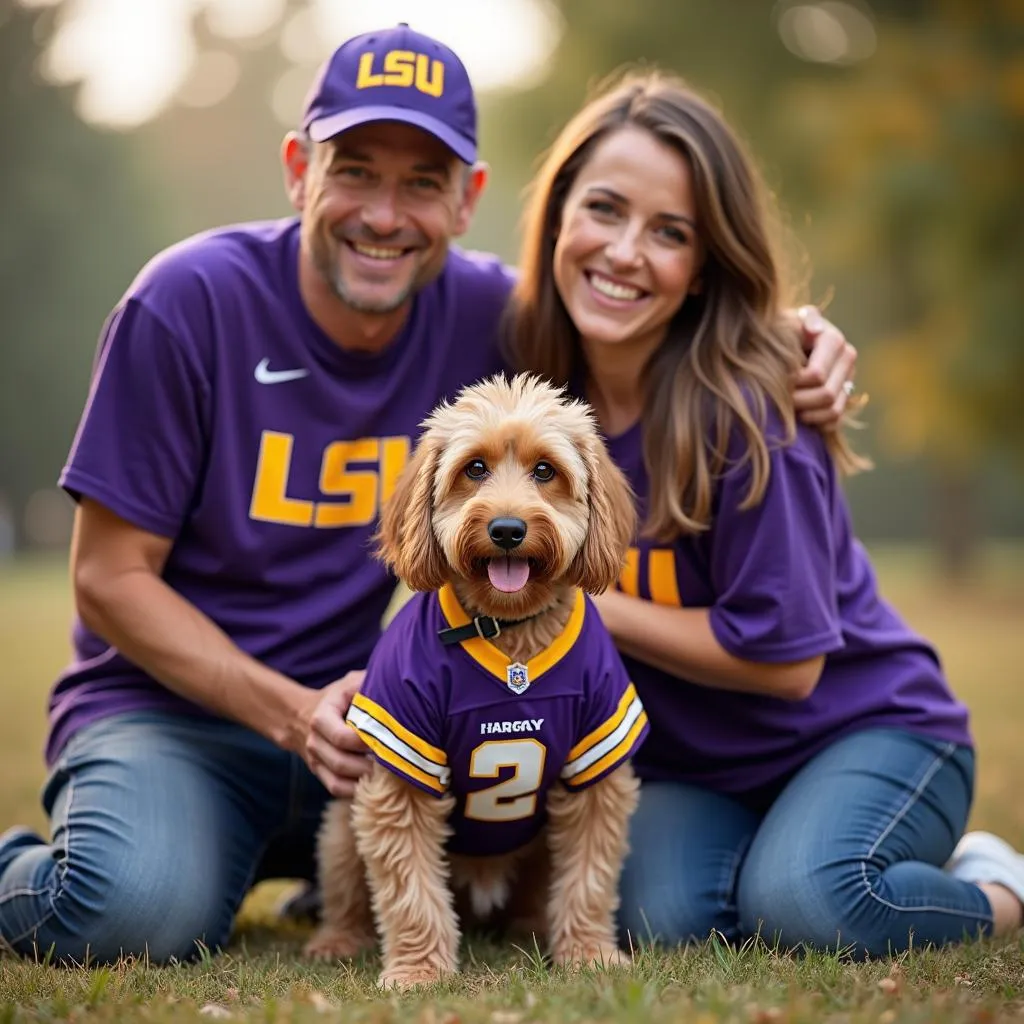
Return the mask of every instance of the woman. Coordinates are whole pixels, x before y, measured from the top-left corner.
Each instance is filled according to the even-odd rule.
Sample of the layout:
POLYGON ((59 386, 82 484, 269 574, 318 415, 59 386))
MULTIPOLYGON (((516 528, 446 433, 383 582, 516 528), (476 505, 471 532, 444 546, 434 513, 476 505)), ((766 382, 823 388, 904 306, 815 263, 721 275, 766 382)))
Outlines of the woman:
POLYGON ((650 714, 653 730, 636 763, 644 784, 622 887, 622 928, 627 941, 701 939, 714 929, 732 940, 759 933, 780 943, 879 954, 1019 928, 1024 897, 1024 861, 995 837, 973 834, 943 871, 963 832, 972 798, 974 759, 966 711, 949 690, 935 652, 880 599, 870 561, 853 535, 838 473, 863 467, 840 432, 821 432, 796 423, 789 381, 803 362, 797 332, 783 312, 792 304, 773 242, 766 192, 739 143, 718 113, 677 80, 658 73, 629 77, 588 104, 564 129, 535 180, 525 219, 524 250, 509 339, 514 363, 570 384, 593 405, 613 455, 634 484, 644 526, 616 590, 598 601, 650 714))

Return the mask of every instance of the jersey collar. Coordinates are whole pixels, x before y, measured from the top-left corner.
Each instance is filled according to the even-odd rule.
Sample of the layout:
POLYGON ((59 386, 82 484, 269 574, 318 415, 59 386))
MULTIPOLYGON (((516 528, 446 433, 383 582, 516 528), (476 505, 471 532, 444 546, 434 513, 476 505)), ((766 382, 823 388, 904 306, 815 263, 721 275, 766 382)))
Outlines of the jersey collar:
MULTIPOLYGON (((572 611, 563 630, 547 648, 529 660, 526 666, 529 679, 533 681, 552 668, 570 652, 581 632, 586 610, 586 603, 582 590, 577 589, 572 611)), ((458 644, 473 660, 504 684, 506 680, 510 659, 498 648, 483 637, 474 636, 458 644)), ((471 623, 471 618, 462 607, 450 584, 446 584, 437 592, 442 615, 450 627, 462 627, 471 623)))

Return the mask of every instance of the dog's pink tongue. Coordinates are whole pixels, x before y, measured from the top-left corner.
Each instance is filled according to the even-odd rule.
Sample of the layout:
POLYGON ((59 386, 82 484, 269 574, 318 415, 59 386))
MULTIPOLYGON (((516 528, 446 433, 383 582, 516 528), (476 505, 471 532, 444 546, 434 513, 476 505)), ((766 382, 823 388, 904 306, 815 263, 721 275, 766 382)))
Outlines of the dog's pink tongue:
POLYGON ((490 559, 488 563, 488 574, 490 582, 495 589, 507 593, 515 593, 522 589, 528 581, 529 575, 529 564, 526 559, 503 556, 490 559))

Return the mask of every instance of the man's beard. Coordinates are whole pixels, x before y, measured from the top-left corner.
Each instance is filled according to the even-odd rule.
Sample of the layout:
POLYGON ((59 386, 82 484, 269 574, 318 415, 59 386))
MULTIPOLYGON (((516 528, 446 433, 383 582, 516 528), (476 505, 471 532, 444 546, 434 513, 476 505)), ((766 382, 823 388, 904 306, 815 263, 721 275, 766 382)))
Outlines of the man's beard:
POLYGON ((335 296, 348 307, 360 313, 385 314, 393 312, 401 308, 418 289, 418 283, 415 278, 394 296, 381 299, 368 300, 358 297, 347 286, 343 278, 339 258, 341 242, 335 241, 326 245, 317 247, 314 260, 316 268, 335 296))

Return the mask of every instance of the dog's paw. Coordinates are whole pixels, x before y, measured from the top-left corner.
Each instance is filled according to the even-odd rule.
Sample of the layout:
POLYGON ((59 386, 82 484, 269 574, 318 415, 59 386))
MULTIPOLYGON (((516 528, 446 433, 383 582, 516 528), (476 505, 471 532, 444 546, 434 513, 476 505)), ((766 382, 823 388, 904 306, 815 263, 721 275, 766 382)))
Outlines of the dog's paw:
POLYGON ((335 930, 325 926, 318 929, 304 947, 305 956, 314 959, 328 961, 349 959, 355 957, 364 951, 375 947, 377 941, 373 935, 335 930))
POLYGON ((555 964, 577 969, 584 967, 609 969, 626 966, 631 962, 629 955, 624 953, 614 943, 590 945, 575 945, 554 951, 552 958, 555 964))
POLYGON ((420 986, 434 984, 454 972, 454 968, 447 968, 434 965, 423 964, 415 967, 399 967, 386 969, 379 975, 377 983, 379 988, 386 990, 405 991, 420 986))

